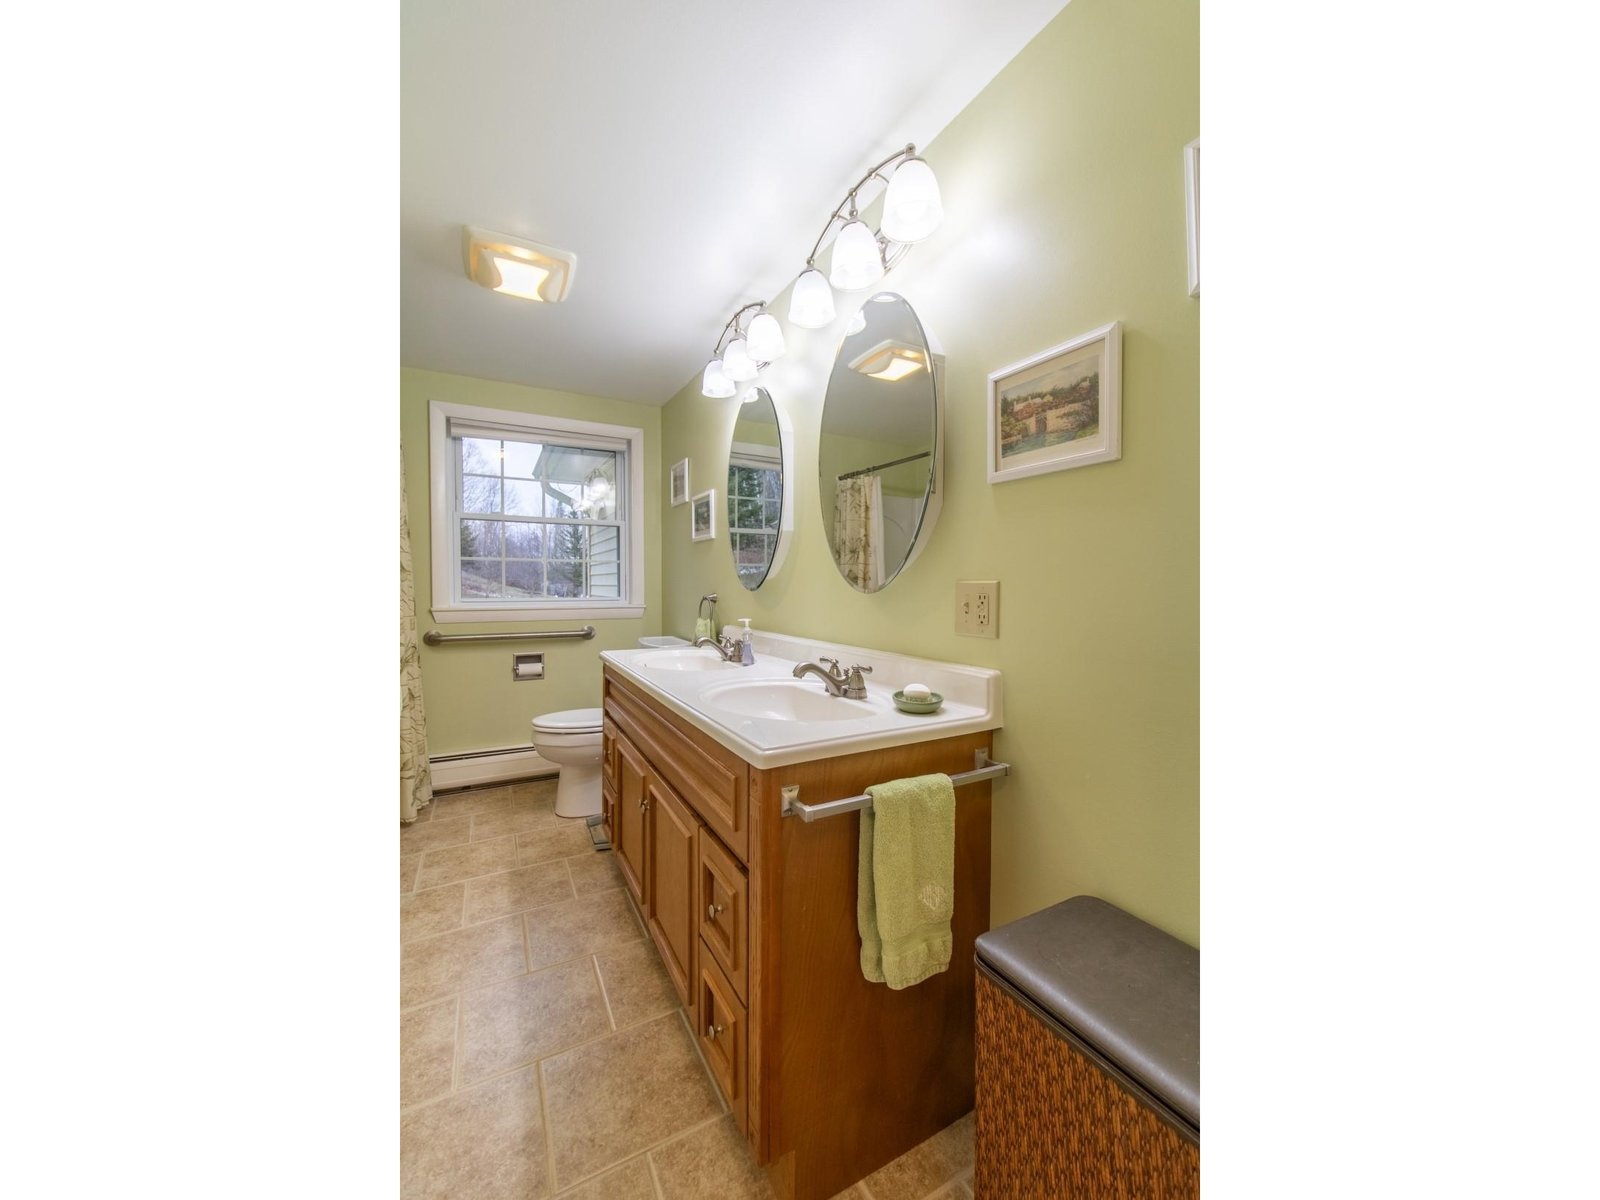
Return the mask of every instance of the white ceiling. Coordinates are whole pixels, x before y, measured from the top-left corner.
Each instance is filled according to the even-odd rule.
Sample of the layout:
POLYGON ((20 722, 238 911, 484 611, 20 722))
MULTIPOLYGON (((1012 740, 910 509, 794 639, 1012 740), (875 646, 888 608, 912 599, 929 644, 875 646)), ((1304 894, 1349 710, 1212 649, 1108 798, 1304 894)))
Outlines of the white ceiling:
POLYGON ((744 302, 772 299, 794 277, 833 206, 869 166, 910 141, 925 146, 1063 6, 1063 0, 814 0, 778 4, 770 0, 402 0, 401 336, 404 365, 661 405, 703 367, 725 320, 744 302), (567 302, 549 306, 494 294, 467 280, 460 247, 465 223, 575 252, 579 263, 567 302))

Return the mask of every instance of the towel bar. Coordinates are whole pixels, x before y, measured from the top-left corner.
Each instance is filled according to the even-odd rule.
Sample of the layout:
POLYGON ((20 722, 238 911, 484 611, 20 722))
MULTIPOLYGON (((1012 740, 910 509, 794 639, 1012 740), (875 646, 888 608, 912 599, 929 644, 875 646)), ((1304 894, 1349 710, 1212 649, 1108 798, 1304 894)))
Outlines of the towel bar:
MULTIPOLYGON (((823 818, 870 807, 873 801, 869 795, 861 795, 813 804, 800 803, 798 784, 781 788, 781 816, 797 816, 807 823, 823 818)), ((952 785, 956 787, 975 782, 1007 776, 1011 773, 1010 764, 992 761, 985 750, 977 750, 974 756, 975 770, 950 775, 952 785)))
POLYGON ((578 639, 589 639, 595 636, 595 626, 586 625, 576 630, 502 633, 446 635, 436 630, 429 630, 423 637, 424 643, 433 646, 446 643, 496 641, 578 639))

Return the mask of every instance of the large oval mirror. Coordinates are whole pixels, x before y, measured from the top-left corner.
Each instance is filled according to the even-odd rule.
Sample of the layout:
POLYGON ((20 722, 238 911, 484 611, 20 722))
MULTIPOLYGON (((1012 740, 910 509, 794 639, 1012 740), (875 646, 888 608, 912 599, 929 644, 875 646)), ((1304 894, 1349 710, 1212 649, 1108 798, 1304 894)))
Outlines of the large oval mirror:
POLYGON ((792 433, 766 388, 753 387, 744 392, 731 436, 727 486, 727 528, 736 572, 745 589, 755 591, 778 568, 785 546, 784 531, 792 529, 790 487, 786 485, 792 451, 792 433))
POLYGON ((930 536, 940 503, 941 403, 943 359, 908 302, 894 293, 879 293, 868 300, 848 328, 829 379, 819 438, 820 495, 824 527, 835 563, 846 580, 861 592, 874 592, 891 582, 915 557, 930 536))

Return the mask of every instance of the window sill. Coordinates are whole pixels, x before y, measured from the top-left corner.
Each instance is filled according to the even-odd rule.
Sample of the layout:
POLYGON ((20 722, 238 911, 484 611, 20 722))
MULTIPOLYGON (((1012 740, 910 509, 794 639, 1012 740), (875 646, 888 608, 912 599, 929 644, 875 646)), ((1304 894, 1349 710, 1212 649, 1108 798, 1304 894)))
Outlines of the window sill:
POLYGON ((613 603, 609 604, 589 604, 577 603, 569 605, 532 607, 502 606, 445 607, 435 606, 430 611, 435 621, 442 624, 533 621, 637 619, 644 615, 644 604, 613 603))

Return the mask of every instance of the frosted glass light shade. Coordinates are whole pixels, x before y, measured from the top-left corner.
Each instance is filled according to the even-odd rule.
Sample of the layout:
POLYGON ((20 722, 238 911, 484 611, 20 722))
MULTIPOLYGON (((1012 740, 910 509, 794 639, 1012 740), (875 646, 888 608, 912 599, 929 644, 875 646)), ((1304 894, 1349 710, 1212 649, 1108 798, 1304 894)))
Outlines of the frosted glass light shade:
POLYGON ((851 221, 842 228, 834 244, 831 270, 829 281, 835 287, 845 291, 860 290, 870 286, 884 275, 884 267, 875 235, 863 221, 857 219, 851 221))
POLYGON ((846 336, 851 336, 862 331, 865 328, 866 322, 865 310, 859 310, 846 326, 846 336))
POLYGON ((733 382, 727 377, 720 359, 713 358, 706 367, 703 375, 702 394, 710 398, 727 398, 733 396, 736 390, 733 382))
POLYGON ((921 158, 911 158, 902 163, 890 180, 884 199, 882 231, 886 238, 902 243, 914 243, 931 235, 942 221, 943 213, 939 188, 930 167, 921 158))
POLYGON ((782 357, 786 350, 785 340, 777 318, 763 310, 753 318, 746 332, 746 343, 749 356, 756 362, 772 362, 782 357))
POLYGON ((747 381, 754 378, 759 370, 749 354, 745 340, 741 337, 737 337, 725 347, 722 362, 723 370, 727 378, 735 383, 747 381))
POLYGON ((814 268, 809 268, 798 277, 792 289, 789 316, 791 323, 802 328, 817 329, 831 324, 835 317, 835 311, 832 290, 821 272, 814 268))

